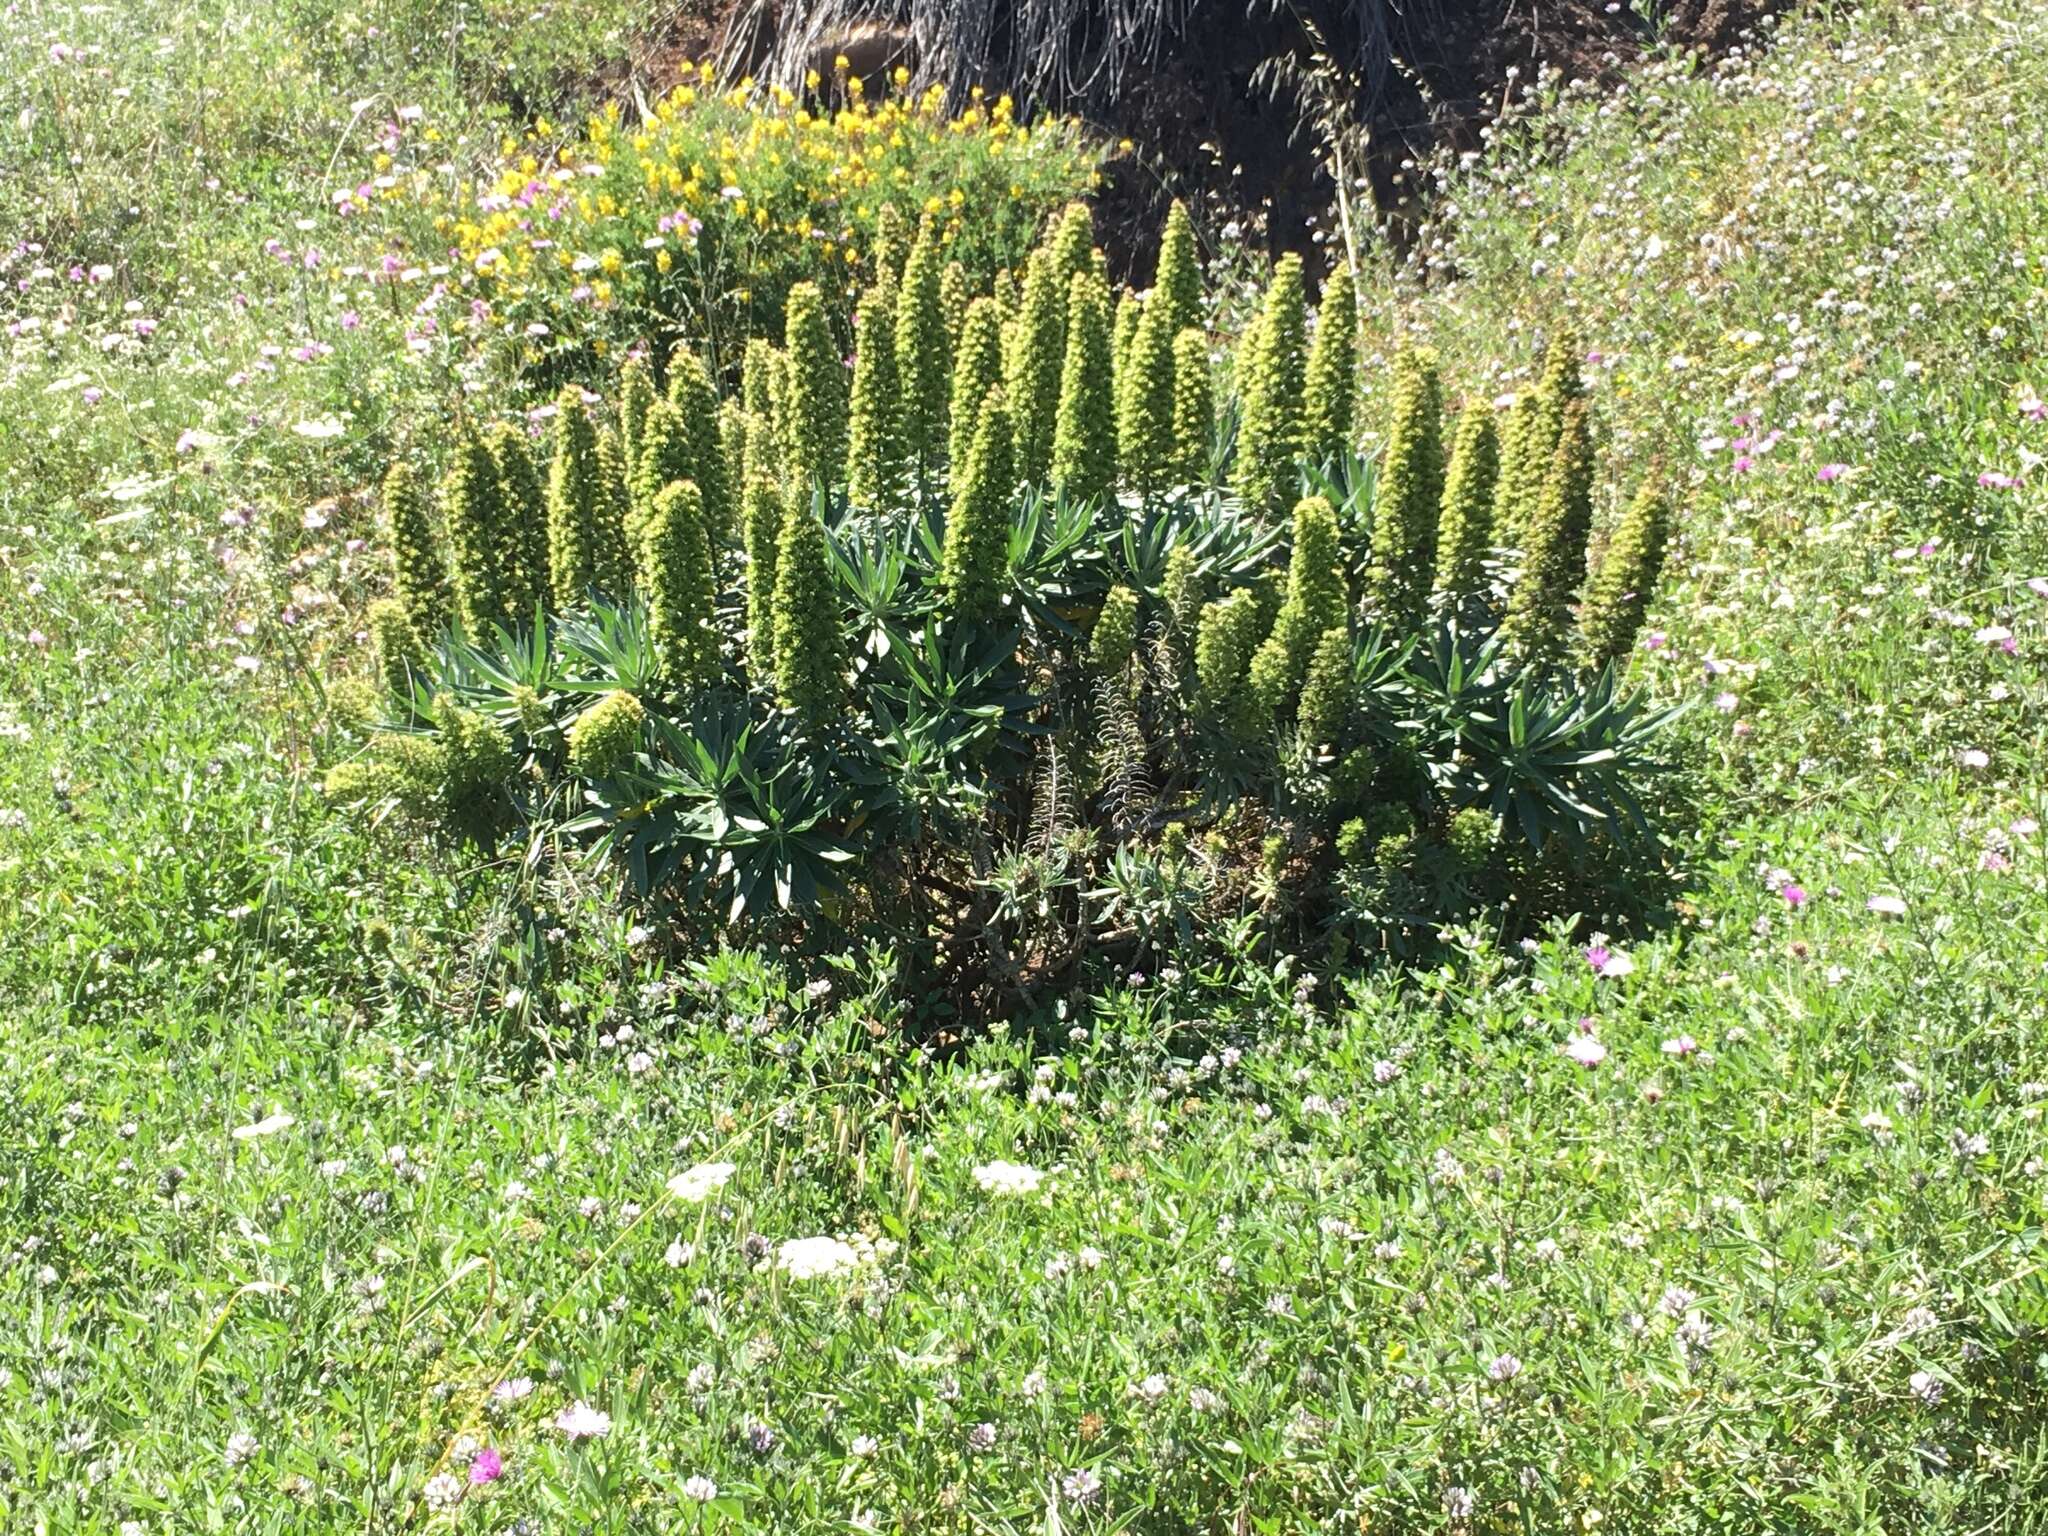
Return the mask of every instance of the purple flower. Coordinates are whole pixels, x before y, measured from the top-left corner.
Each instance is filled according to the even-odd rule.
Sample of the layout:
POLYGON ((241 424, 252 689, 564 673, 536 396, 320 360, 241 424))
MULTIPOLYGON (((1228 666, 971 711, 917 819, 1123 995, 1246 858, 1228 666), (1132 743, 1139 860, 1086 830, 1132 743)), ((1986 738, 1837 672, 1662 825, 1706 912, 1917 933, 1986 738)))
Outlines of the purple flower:
POLYGON ((1808 898, 1807 893, 1802 886, 1795 883, 1788 883, 1782 889, 1780 893, 1788 906, 1796 910, 1806 902, 1808 898))
POLYGON ((469 1468, 469 1479, 472 1484, 482 1485, 497 1481, 504 1473, 503 1461, 498 1451, 486 1446, 477 1452, 469 1468))
POLYGON ((1634 970, 1633 961, 1624 953, 1612 950, 1604 945, 1595 945, 1586 949, 1585 956, 1587 962, 1596 975, 1602 977, 1630 975, 1634 970))
POLYGON ((1839 463, 1830 463, 1820 467, 1816 474, 1816 478, 1823 483, 1830 483, 1842 477, 1851 466, 1839 463))

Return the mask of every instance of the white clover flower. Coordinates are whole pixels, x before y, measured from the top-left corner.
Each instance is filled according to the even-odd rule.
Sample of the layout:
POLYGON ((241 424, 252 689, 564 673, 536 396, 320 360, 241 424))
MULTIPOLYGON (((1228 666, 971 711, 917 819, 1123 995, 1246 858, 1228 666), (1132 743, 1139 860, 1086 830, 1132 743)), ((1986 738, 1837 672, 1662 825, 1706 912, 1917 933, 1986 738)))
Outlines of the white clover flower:
POLYGON ((796 1280, 823 1278, 850 1272, 860 1267, 863 1257, 853 1246, 835 1237, 823 1235, 785 1241, 777 1250, 776 1267, 796 1280))
POLYGON ((274 1110, 271 1114, 253 1123, 234 1128, 230 1133, 232 1139, 239 1141, 258 1139, 288 1129, 296 1123, 294 1115, 274 1110))
POLYGON ((726 1162, 714 1162, 694 1166, 670 1178, 666 1187, 673 1198, 686 1203, 701 1203, 728 1182, 736 1170, 733 1164, 726 1162))
POLYGON ((1605 1061, 1609 1049, 1595 1036, 1588 1034, 1577 1034, 1564 1048, 1564 1052, 1569 1058, 1583 1067, 1590 1069, 1598 1066, 1605 1061))
POLYGON ((683 1497, 697 1503, 707 1503, 718 1498, 718 1486, 710 1479, 701 1475, 695 1475, 685 1480, 681 1489, 683 1497))
POLYGON ((572 1441, 600 1438, 608 1434, 612 1426, 611 1416, 578 1399, 560 1413, 554 1421, 554 1427, 572 1441))
POLYGON ((1046 1175, 1042 1171, 1027 1165, 997 1160, 973 1168, 973 1176, 984 1193, 1007 1196, 1032 1194, 1037 1190, 1046 1175))

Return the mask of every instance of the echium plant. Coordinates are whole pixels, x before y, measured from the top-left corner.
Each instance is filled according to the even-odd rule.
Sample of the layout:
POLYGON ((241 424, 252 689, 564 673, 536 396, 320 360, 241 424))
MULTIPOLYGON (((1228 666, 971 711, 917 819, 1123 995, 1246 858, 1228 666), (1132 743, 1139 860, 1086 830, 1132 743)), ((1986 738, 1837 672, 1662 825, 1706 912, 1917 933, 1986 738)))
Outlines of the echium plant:
POLYGON ((1348 628, 1340 623, 1325 630, 1316 642, 1302 687, 1296 716, 1301 739, 1312 746, 1335 745, 1346 735, 1353 707, 1353 647, 1348 628))
POLYGON ((1191 327, 1180 330, 1173 343, 1173 379, 1171 483, 1194 484, 1205 474, 1214 430, 1214 391, 1207 339, 1203 332, 1191 327))
POLYGON ((1002 381, 1002 313, 993 297, 976 297, 968 306, 953 365, 949 411, 949 459, 954 476, 964 473, 978 421, 981 403, 1002 381))
POLYGON ((968 308, 974 296, 972 280, 962 262, 955 260, 947 263, 940 275, 939 302, 945 338, 952 339, 960 337, 964 330, 968 308))
POLYGON ((693 461, 690 446, 680 411, 666 399, 655 399, 644 414, 641 435, 642 448, 631 489, 631 510, 627 530, 637 553, 639 528, 651 514, 656 498, 667 485, 693 477, 693 461))
POLYGON ((1087 204, 1075 200, 1063 208, 1050 237, 1050 246, 1060 293, 1070 293, 1072 279, 1093 270, 1095 252, 1093 218, 1087 204))
POLYGON ((1029 257, 1020 308, 1008 327, 1004 375, 1004 390, 1014 433, 1014 468, 1018 479, 1029 484, 1043 483, 1049 475, 1063 368, 1071 279, 1061 279, 1050 248, 1040 247, 1029 257))
POLYGON ((612 690, 603 694, 571 722, 565 734, 569 767, 587 779, 603 779, 617 772, 639 748, 645 732, 646 710, 639 699, 627 690, 612 690))
POLYGON ((672 685, 687 689, 710 682, 717 674, 719 663, 712 553, 705 525, 701 495, 694 482, 686 480, 669 483, 657 495, 639 529, 641 547, 638 561, 647 605, 649 635, 661 659, 663 674, 672 685))
POLYGON ((620 601, 632 590, 632 553, 627 531, 631 510, 631 496, 623 447, 617 431, 608 426, 599 428, 597 446, 598 487, 594 505, 595 515, 594 548, 597 587, 606 595, 620 601))
POLYGON ((1534 390, 1518 391, 1499 415, 1494 486, 1490 518, 1490 543, 1503 549, 1520 549, 1523 514, 1541 487, 1540 471, 1531 485, 1531 466, 1535 461, 1535 425, 1538 415, 1534 390))
POLYGON ((1550 476, 1570 403, 1584 399, 1582 371, 1583 347, 1576 329, 1566 322, 1554 332, 1546 350, 1544 371, 1535 389, 1526 395, 1526 412, 1509 450, 1502 454, 1503 471, 1496 506, 1496 542, 1520 548, 1550 476))
POLYGON ((1177 338, 1181 331, 1202 326, 1202 283, 1192 223, 1184 205, 1176 199, 1170 207, 1164 227, 1151 296, 1146 300, 1148 306, 1158 305, 1167 335, 1177 338))
POLYGON ((565 386, 557 402, 553 453, 547 491, 548 555, 550 590, 556 611, 572 611, 581 607, 597 579, 597 503, 600 496, 597 429, 579 388, 565 386))
POLYGON ((893 199, 884 202, 878 211, 871 246, 871 282, 892 289, 898 284, 910 250, 912 232, 902 208, 893 199))
POLYGON ((846 386, 839 349, 832 337, 822 296, 814 284, 803 282, 792 286, 786 314, 787 379, 783 407, 783 445, 788 455, 788 490, 793 505, 808 509, 814 486, 834 484, 846 461, 847 417, 846 386))
POLYGON ((1443 483, 1441 432, 1441 392, 1433 358, 1417 350, 1405 350, 1396 359, 1392 403, 1382 463, 1374 498, 1371 558, 1363 594, 1369 611, 1384 621, 1411 626, 1421 621, 1434 569, 1434 542, 1443 483))
POLYGON ((449 540, 454 608, 464 631, 474 639, 488 638, 494 625, 509 623, 513 615, 505 600, 502 560, 508 550, 501 488, 496 466, 477 431, 466 425, 458 431, 453 460, 442 493, 443 522, 449 540))
POLYGON ((1099 675, 1108 678, 1120 677, 1129 665, 1137 644, 1140 600, 1137 592, 1128 586, 1118 585, 1111 588, 1104 598, 1089 637, 1088 662, 1099 675))
POLYGON ((1299 257, 1289 253, 1277 263, 1261 309, 1243 349, 1244 376, 1238 381, 1242 407, 1233 486, 1246 506, 1261 511, 1274 507, 1294 482, 1294 462, 1304 446, 1303 397, 1305 382, 1305 321, 1302 266, 1299 257))
POLYGON ((846 693, 846 661, 838 589, 833 576, 826 532, 811 504, 792 500, 787 508, 778 545, 774 609, 775 684, 778 701, 815 727, 831 722, 843 709, 846 693))
POLYGON ((1247 672, 1263 627, 1264 615, 1255 592, 1241 588, 1201 609, 1195 641, 1197 717, 1228 742, 1240 747, 1251 747, 1269 731, 1272 718, 1263 712, 1263 700, 1246 683, 1247 672))
POLYGON ((1111 323, 1106 290, 1100 278, 1088 270, 1071 280, 1068 310, 1067 341, 1051 466, 1052 483, 1070 498, 1081 499, 1102 495, 1112 487, 1116 468, 1116 426, 1112 396, 1111 323))
POLYGON ((1174 414, 1176 382, 1174 342, 1166 306, 1159 304, 1156 297, 1143 308, 1117 374, 1117 451, 1125 482, 1142 494, 1150 495, 1174 483, 1184 483, 1175 451, 1174 414))
POLYGON ((704 360, 693 350, 679 347, 670 358, 668 400, 678 413, 688 445, 689 477, 696 482, 702 499, 703 520, 714 547, 728 535, 734 521, 733 491, 725 469, 723 447, 719 433, 719 403, 716 385, 704 360))
POLYGON ((1478 592, 1491 537, 1491 524, 1497 445, 1493 410, 1488 400, 1478 398, 1468 401, 1460 415, 1438 517, 1435 591, 1451 598, 1466 598, 1478 592))
POLYGON ((1206 592, 1199 558, 1188 541, 1179 541, 1168 553, 1159 591, 1164 611, 1162 645, 1172 685, 1183 689, 1193 682, 1195 674, 1194 640, 1206 592))
POLYGON ((636 350, 627 357, 620 370, 618 406, 619 428, 628 464, 629 476, 637 471, 642 440, 642 430, 649 410, 657 397, 652 373, 644 353, 636 350))
POLYGON ((1610 538, 1596 574, 1587 587, 1579 621, 1583 661, 1592 669, 1619 662, 1628 655, 1640 630, 1664 562, 1670 514, 1660 466, 1653 464, 1610 538))
POLYGON ((949 333, 942 294, 941 249, 935 221, 928 212, 922 219, 896 298, 894 321, 895 369, 901 393, 900 434, 907 465, 921 488, 931 485, 947 444, 950 374, 949 333))
POLYGON ((741 403, 750 424, 739 490, 756 478, 775 480, 784 468, 777 400, 783 387, 779 381, 783 372, 782 353, 763 338, 749 340, 742 363, 741 403), (762 429, 758 435, 752 429, 756 422, 762 429))
POLYGON ((904 484, 904 448, 901 415, 905 402, 899 384, 895 324, 895 297, 888 288, 870 287, 857 306, 847 473, 848 493, 856 507, 884 511, 896 506, 904 484))
MULTIPOLYGON (((398 597, 370 610, 379 666, 407 728, 375 735, 365 762, 336 769, 336 794, 383 795, 425 815, 450 816, 458 804, 550 817, 569 804, 645 882, 701 890, 746 860, 789 912, 818 902, 824 862, 845 860, 859 897, 830 915, 933 936, 932 907, 894 888, 929 876, 948 896, 979 881, 963 850, 1019 833, 1079 893, 1103 876, 1110 843, 1150 868, 1157 827, 1177 816, 1221 817, 1199 861, 1217 893, 1310 927, 1409 910, 1437 862, 1490 858, 1496 817, 1540 851, 1539 826, 1589 827, 1615 809, 1635 820, 1617 756, 1640 752, 1614 667, 1636 635, 1665 543, 1662 495, 1647 488, 1617 525, 1573 630, 1593 474, 1584 403, 1568 400, 1505 629, 1430 622, 1432 586, 1458 618, 1494 618, 1486 583, 1502 443, 1485 402, 1465 405, 1447 473, 1439 386, 1424 355, 1400 356, 1377 476, 1332 459, 1356 440, 1354 296, 1334 277, 1308 345, 1298 261, 1280 263, 1241 354, 1236 500, 1207 484, 1231 434, 1220 432, 1190 230, 1177 210, 1150 294, 1113 309, 1085 214, 1063 216, 1041 246, 1016 314, 949 281, 927 225, 861 301, 849 394, 841 342, 817 289, 797 288, 785 313, 787 350, 749 346, 736 398, 722 401, 697 353, 678 349, 657 397, 643 362, 628 362, 603 427, 579 390, 562 397, 544 490, 517 425, 460 437, 443 541, 462 555, 449 596, 428 511, 405 472, 389 484, 398 597), (1351 504, 1375 488, 1370 551, 1343 548, 1351 504), (500 765, 488 791, 450 793, 458 761, 500 765), (978 747, 1011 725, 1037 739, 1031 754, 978 747), (1028 452, 1060 496, 1017 495, 1028 452), (455 605, 472 628, 444 643, 433 615, 455 605), (914 463, 909 418, 943 400, 914 463), (488 652, 538 607, 556 617, 488 652), (1026 431, 1012 383, 1038 403, 1026 431), (1363 627, 1349 587, 1365 564, 1363 627), (1286 560, 1274 512, 1293 508, 1286 560)), ((1576 382, 1555 365, 1516 422, 1542 438, 1541 404, 1576 382)), ((1072 900, 1080 945, 1104 918, 1096 894, 1072 900)), ((1160 867, 1190 865, 1185 824, 1160 867)))
POLYGON ((411 691, 410 672, 424 660, 424 649, 409 620, 402 600, 398 598, 381 598, 370 603, 366 611, 366 622, 379 677, 388 693, 398 698, 408 697, 411 691))
POLYGON ((500 421, 487 430, 483 439, 498 473, 504 523, 501 531, 506 545, 502 556, 507 572, 506 603, 515 618, 530 621, 537 607, 545 602, 549 592, 545 487, 526 431, 514 422, 500 421))
POLYGON ((1573 398, 1565 408, 1563 427, 1544 486, 1524 534, 1525 556, 1500 633, 1504 644, 1515 654, 1532 663, 1553 666, 1566 658, 1572 631, 1572 607, 1586 574, 1587 546, 1590 535, 1593 458, 1587 402, 1573 398))
POLYGON ((416 470, 402 459, 391 466, 383 485, 383 497, 390 530, 395 591, 404 623, 409 627, 415 646, 433 645, 446 626, 452 610, 446 561, 431 524, 427 497, 416 470))
POLYGON ((1358 346, 1358 320, 1355 290, 1348 266, 1340 261, 1325 282, 1314 339, 1307 359, 1304 390, 1304 451, 1319 464, 1331 461, 1351 445, 1357 392, 1358 346))
POLYGON ((1012 422, 1001 390, 994 390, 982 402, 964 476, 957 477, 954 502, 947 523, 941 559, 941 583, 955 617, 968 623, 990 621, 1001 614, 1008 535, 1008 503, 1016 481, 1011 460, 1012 422))
POLYGON ((1135 292, 1125 285, 1116 296, 1112 332, 1112 368, 1119 404, 1131 349, 1142 314, 1142 304, 1135 292))
POLYGON ((1252 658, 1247 681, 1261 714, 1268 718, 1285 713, 1294 703, 1319 640, 1328 629, 1344 626, 1349 605, 1341 559, 1341 534, 1334 509, 1325 498, 1312 496, 1298 501, 1293 515, 1293 545, 1289 561, 1286 592, 1273 628, 1252 658))
POLYGON ((738 540, 741 536, 739 522, 741 493, 745 484, 747 461, 746 451, 747 411, 737 398, 727 397, 719 404, 717 420, 720 464, 727 503, 722 519, 721 531, 738 540))
MULTIPOLYGON (((774 484, 763 475, 748 480, 742 498, 742 530, 746 562, 747 658, 756 676, 769 679, 775 675, 774 628, 774 600, 784 502, 774 484)), ((749 422, 750 433, 767 431, 758 419, 749 422)))

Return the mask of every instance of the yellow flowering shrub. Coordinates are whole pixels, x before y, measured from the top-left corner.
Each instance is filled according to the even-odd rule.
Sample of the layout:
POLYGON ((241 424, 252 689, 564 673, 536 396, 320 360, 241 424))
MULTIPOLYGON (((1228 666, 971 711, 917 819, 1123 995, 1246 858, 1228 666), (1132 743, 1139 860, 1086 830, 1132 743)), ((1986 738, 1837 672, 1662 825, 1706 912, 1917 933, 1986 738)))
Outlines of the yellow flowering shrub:
POLYGON ((849 87, 842 106, 826 111, 780 88, 711 89, 707 64, 655 104, 645 121, 629 123, 616 105, 590 120, 578 137, 559 141, 545 122, 500 144, 495 168, 461 192, 437 183, 429 195, 454 200, 439 208, 439 233, 500 326, 530 351, 588 347, 605 337, 683 335, 707 340, 716 358, 735 359, 747 336, 777 334, 789 288, 805 280, 846 309, 874 269, 869 245, 882 207, 894 203, 910 225, 931 211, 947 252, 984 288, 999 267, 1018 265, 1048 213, 1088 188, 1096 153, 1072 120, 1019 121, 1009 97, 988 102, 978 91, 960 111, 948 111, 938 89, 871 100, 849 87))

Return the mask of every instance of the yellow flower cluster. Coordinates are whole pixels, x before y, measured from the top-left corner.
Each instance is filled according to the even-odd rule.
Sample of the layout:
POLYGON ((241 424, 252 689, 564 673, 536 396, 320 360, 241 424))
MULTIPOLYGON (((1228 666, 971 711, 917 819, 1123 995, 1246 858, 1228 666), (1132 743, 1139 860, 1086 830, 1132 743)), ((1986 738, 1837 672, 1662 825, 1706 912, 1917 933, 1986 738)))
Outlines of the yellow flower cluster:
POLYGON ((757 310, 761 330, 796 280, 817 280, 828 294, 845 294, 862 283, 880 210, 890 203, 912 223, 929 212, 949 253, 984 279, 1022 255, 1047 211, 1088 188, 1095 159, 1076 122, 1058 119, 1022 123, 1009 96, 988 100, 978 88, 959 111, 949 111, 941 87, 912 93, 906 70, 880 101, 869 101, 858 77, 841 66, 831 86, 835 107, 818 106, 817 81, 806 95, 745 80, 721 92, 709 62, 694 66, 638 123, 625 122, 616 104, 590 119, 574 141, 562 141, 544 120, 522 137, 503 139, 497 169, 438 220, 439 230, 497 309, 628 306, 665 320, 691 313, 709 327, 720 323, 715 308, 757 310))

